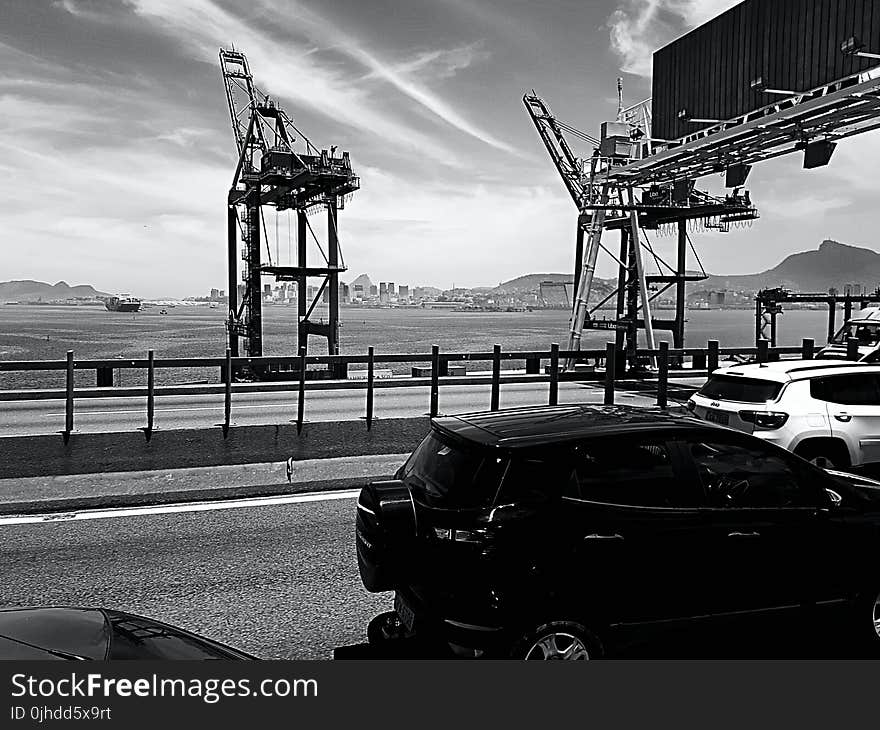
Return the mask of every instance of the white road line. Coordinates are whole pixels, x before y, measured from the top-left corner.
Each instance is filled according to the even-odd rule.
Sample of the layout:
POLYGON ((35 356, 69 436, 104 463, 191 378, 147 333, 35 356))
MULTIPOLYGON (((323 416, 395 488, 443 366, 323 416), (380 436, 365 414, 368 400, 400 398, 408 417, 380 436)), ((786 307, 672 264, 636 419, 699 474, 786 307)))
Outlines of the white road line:
POLYGON ((262 507, 313 502, 334 501, 357 498, 360 490, 349 490, 304 493, 291 495, 216 501, 180 503, 161 505, 89 510, 57 513, 13 515, 0 516, 0 526, 107 519, 193 512, 205 512, 219 510, 257 508, 262 507))

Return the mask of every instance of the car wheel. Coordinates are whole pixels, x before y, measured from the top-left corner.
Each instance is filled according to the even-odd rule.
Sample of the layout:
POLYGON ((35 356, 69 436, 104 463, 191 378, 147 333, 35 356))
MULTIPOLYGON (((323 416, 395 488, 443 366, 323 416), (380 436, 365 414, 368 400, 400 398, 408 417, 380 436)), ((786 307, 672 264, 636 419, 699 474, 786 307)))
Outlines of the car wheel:
POLYGON ((516 659, 533 660, 586 660, 599 658, 602 654, 602 647, 597 637, 580 624, 571 622, 552 622, 544 625, 524 636, 513 648, 512 657, 516 659))
POLYGON ((797 449, 795 453, 819 468, 828 469, 835 469, 846 468, 850 466, 848 458, 844 458, 843 452, 844 448, 835 448, 834 445, 810 444, 809 443, 797 449))
POLYGON ((865 592, 857 602, 856 607, 857 614, 856 619, 856 624, 861 634, 862 643, 872 655, 876 655, 880 650, 880 588, 875 586, 872 590, 865 592))
POLYGON ((401 622, 395 610, 377 615, 369 623, 367 629, 367 637, 369 645, 380 646, 390 641, 406 638, 411 636, 401 622))

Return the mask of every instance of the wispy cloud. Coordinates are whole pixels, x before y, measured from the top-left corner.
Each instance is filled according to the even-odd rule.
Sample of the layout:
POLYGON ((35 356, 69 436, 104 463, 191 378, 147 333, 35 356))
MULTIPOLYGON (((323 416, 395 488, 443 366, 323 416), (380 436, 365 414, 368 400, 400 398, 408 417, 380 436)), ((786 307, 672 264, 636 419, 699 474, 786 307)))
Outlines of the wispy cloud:
MULTIPOLYGON (((133 0, 136 12, 163 24, 172 32, 184 38, 200 59, 214 61, 218 46, 233 43, 247 53, 260 82, 266 89, 358 130, 371 132, 396 145, 402 145, 449 164, 455 164, 456 156, 451 150, 391 112, 388 104, 374 97, 360 80, 361 74, 353 74, 350 69, 321 61, 315 49, 331 52, 352 61, 393 87, 397 91, 455 129, 498 149, 510 151, 510 147, 467 119, 451 104, 417 81, 414 75, 379 57, 354 36, 341 30, 327 19, 299 3, 284 3, 284 13, 273 14, 281 28, 285 28, 285 18, 294 17, 295 21, 286 21, 288 36, 284 41, 260 28, 259 23, 240 18, 209 0, 133 0)), ((450 69, 449 54, 440 53, 435 60, 445 69, 450 69)), ((265 4, 250 12, 253 21, 268 8, 265 4)), ((424 58, 419 67, 424 68, 431 60, 424 58)))
POLYGON ((653 52, 683 32, 699 25, 735 5, 742 0, 622 0, 609 21, 612 48, 621 58, 623 71, 643 76, 650 76, 653 52))

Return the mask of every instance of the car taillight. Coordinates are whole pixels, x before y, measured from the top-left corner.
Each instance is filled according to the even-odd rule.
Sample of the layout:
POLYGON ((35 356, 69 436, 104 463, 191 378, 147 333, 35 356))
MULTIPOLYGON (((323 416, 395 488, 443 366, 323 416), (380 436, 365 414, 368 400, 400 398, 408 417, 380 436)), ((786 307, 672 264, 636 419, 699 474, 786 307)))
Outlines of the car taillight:
POLYGON ((434 527, 434 535, 439 539, 463 543, 482 544, 488 541, 488 531, 484 529, 470 529, 468 530, 434 527))
POLYGON ((789 414, 783 412, 763 411, 740 411, 739 416, 743 421, 754 424, 756 427, 771 430, 775 430, 783 427, 789 418, 789 414))

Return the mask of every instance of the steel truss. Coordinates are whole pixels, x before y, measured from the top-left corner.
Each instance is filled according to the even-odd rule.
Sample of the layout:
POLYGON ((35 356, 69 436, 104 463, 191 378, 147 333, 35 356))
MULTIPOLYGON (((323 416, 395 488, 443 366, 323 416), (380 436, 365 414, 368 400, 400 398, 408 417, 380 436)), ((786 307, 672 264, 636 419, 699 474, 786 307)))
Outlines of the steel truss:
MULTIPOLYGON (((689 186, 682 193, 671 186, 649 185, 642 188, 611 176, 632 160, 601 156, 597 150, 588 158, 578 158, 565 135, 599 148, 599 140, 556 118, 542 99, 533 92, 522 97, 524 104, 579 213, 576 237, 575 292, 569 336, 569 350, 579 350, 583 329, 615 330, 618 349, 628 355, 617 362, 635 364, 639 329, 645 329, 649 348, 653 349, 655 329, 672 332, 674 347, 684 347, 686 283, 706 279, 706 274, 689 274, 687 267, 688 250, 695 251, 688 235, 688 226, 726 231, 733 225, 742 225, 759 217, 747 194, 736 192, 723 198, 715 197, 689 186), (596 267, 600 251, 612 258, 618 265, 618 281, 616 289, 598 304, 590 305, 596 267), (647 231, 673 232, 679 237, 676 261, 673 266, 660 258, 647 241, 647 231), (651 314, 652 303, 674 286, 676 299, 674 319, 656 319, 651 314), (615 255, 603 240, 605 233, 618 230, 621 236, 619 255, 615 255), (614 299, 617 313, 613 320, 594 318, 598 311, 614 299), (660 272, 655 275, 648 274, 643 261, 647 252, 660 272)), ((621 111, 619 119, 629 126, 638 158, 655 153, 656 143, 651 137, 651 103, 647 101, 621 111)))
POLYGON ((220 49, 220 62, 238 156, 238 160, 227 202, 227 227, 229 291, 228 337, 233 356, 239 356, 239 338, 243 339, 247 356, 257 357, 263 355, 261 279, 263 275, 274 276, 276 281, 295 281, 297 285, 298 318, 297 345, 300 353, 307 351, 310 334, 327 339, 329 355, 339 354, 339 274, 345 271, 338 240, 338 211, 359 185, 347 152, 336 155, 336 148, 320 150, 294 124, 286 112, 255 86, 245 55, 239 51, 220 49), (274 208, 276 213, 287 210, 296 211, 296 266, 282 266, 272 259, 265 228, 264 206, 274 208), (328 237, 325 253, 310 224, 307 215, 319 209, 326 209, 328 237), (329 306, 328 323, 314 323, 310 317, 326 289, 329 306), (308 237, 312 235, 324 259, 324 265, 314 266, 307 262, 308 237), (242 244, 244 295, 238 302, 238 241, 242 244), (310 306, 307 301, 307 282, 312 276, 324 279, 310 306), (268 264, 263 264, 262 247, 266 243, 268 264))

